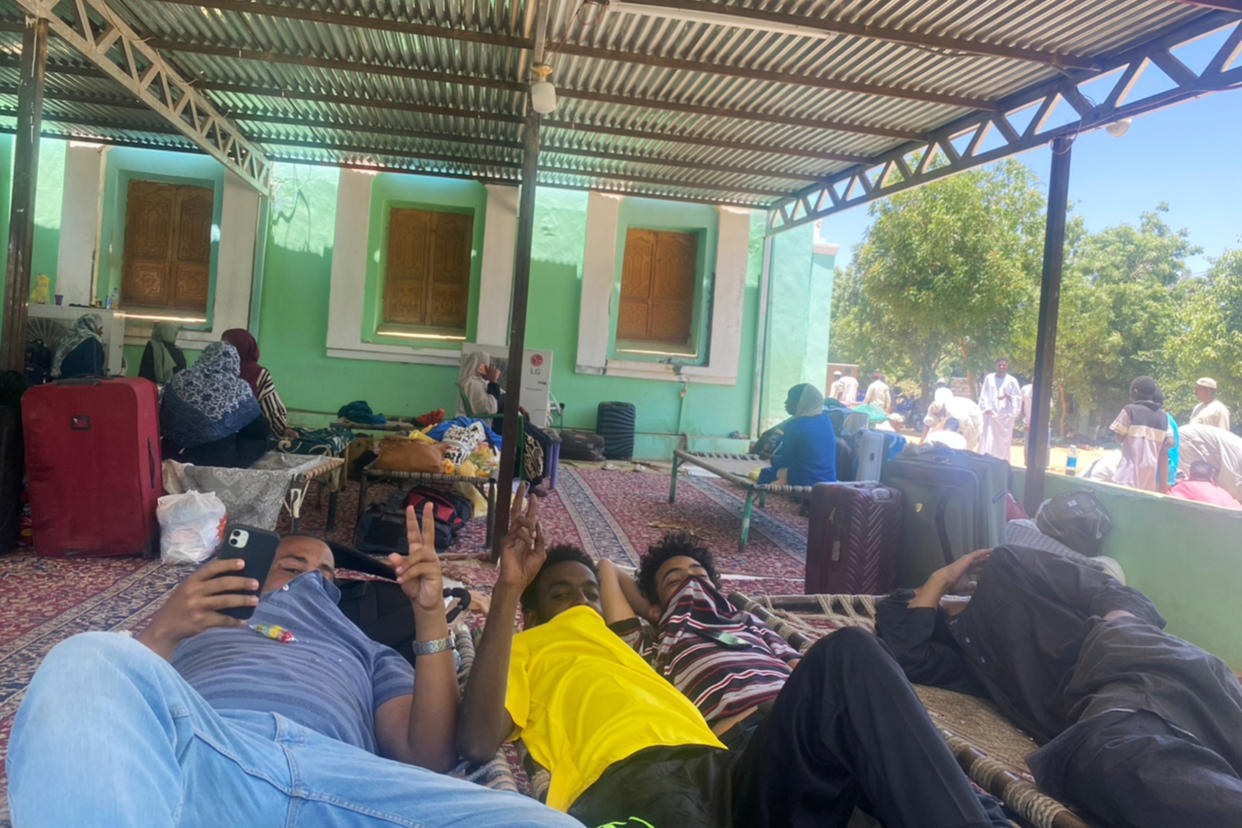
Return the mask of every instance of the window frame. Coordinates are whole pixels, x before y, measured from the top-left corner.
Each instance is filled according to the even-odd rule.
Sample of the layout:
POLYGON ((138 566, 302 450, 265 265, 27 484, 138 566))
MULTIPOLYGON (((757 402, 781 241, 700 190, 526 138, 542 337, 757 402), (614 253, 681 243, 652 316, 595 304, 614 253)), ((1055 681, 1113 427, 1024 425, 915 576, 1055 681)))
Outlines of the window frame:
POLYGON ((393 336, 397 334, 422 335, 429 340, 443 339, 457 341, 467 341, 470 331, 472 312, 477 310, 478 283, 474 278, 476 251, 476 242, 480 240, 475 227, 477 217, 474 210, 454 207, 446 209, 438 206, 425 206, 399 202, 386 202, 384 210, 384 225, 378 255, 378 279, 377 290, 379 298, 375 334, 379 336, 393 336), (466 252, 469 263, 466 276, 467 281, 466 288, 467 304, 463 326, 459 328, 391 321, 386 318, 385 296, 387 292, 389 247, 392 215, 395 210, 417 210, 433 213, 442 213, 468 216, 471 222, 470 237, 470 249, 466 252))
POLYGON ((711 335, 710 310, 715 284, 715 262, 719 235, 718 211, 714 206, 629 197, 621 201, 615 234, 613 276, 609 307, 609 335, 607 349, 607 359, 641 362, 669 363, 679 366, 704 366, 708 362, 711 335), (649 343, 657 347, 645 347, 641 341, 618 340, 617 333, 626 242, 630 228, 667 232, 687 233, 696 236, 696 255, 690 338, 686 349, 661 347, 672 343, 649 343))
POLYGON ((477 340, 486 209, 488 192, 480 182, 391 173, 373 175, 370 185, 362 327, 360 341, 365 344, 402 346, 435 349, 459 349, 462 342, 477 340), (383 304, 387 262, 390 218, 393 207, 469 214, 472 222, 469 280, 465 330, 448 330, 434 327, 385 322, 383 304))

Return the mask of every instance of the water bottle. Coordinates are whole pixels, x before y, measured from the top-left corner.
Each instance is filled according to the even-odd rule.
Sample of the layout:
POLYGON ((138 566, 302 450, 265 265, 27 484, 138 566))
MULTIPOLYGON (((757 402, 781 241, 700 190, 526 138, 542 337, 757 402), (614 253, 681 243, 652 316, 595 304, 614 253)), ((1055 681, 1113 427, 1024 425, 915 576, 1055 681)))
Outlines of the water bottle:
POLYGON ((1076 476, 1077 458, 1077 449, 1075 445, 1071 445, 1068 449, 1066 463, 1065 474, 1068 476, 1076 476))

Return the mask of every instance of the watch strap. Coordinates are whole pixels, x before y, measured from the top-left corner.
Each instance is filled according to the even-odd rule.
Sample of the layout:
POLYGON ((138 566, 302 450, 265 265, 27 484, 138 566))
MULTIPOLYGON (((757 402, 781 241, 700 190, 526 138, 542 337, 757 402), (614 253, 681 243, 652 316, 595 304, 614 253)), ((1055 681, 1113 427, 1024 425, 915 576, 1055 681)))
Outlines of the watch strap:
POLYGON ((410 645, 415 656, 428 655, 437 653, 452 649, 454 640, 451 634, 443 638, 430 641, 415 641, 410 645))

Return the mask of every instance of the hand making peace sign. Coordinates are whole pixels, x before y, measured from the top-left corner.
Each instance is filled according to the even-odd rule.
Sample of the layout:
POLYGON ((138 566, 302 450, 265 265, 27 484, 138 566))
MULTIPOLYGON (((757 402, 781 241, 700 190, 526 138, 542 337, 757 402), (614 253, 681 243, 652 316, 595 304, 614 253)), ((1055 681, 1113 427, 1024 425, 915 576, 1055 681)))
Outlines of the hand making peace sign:
POLYGON ((443 588, 441 568, 434 544, 434 520, 432 503, 424 505, 421 528, 413 506, 406 506, 406 522, 408 546, 408 556, 390 553, 389 560, 396 570, 397 580, 406 596, 411 600, 417 610, 428 611, 444 609, 443 588))
POLYGON ((510 515, 510 526, 502 541, 499 578, 502 582, 524 589, 537 575, 546 558, 546 544, 539 518, 539 499, 533 496, 527 497, 529 486, 524 482, 519 485, 510 515))

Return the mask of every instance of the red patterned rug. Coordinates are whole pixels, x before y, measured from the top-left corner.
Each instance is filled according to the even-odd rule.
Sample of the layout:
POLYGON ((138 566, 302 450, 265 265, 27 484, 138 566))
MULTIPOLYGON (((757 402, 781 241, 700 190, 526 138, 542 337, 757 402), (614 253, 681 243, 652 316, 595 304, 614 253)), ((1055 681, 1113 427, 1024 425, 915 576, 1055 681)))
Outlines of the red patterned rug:
MULTIPOLYGON (((541 504, 544 526, 551 542, 578 544, 591 555, 633 566, 646 547, 674 528, 694 531, 715 551, 726 589, 750 594, 793 594, 801 591, 807 520, 792 502, 772 497, 765 510, 755 509, 748 548, 743 555, 735 551, 743 500, 733 488, 709 478, 681 476, 675 505, 668 504, 668 473, 578 468, 562 464, 557 487, 541 504)), ((140 629, 188 569, 129 558, 64 560, 13 554, 0 557, 0 584, 7 599, 0 603, 0 755, 5 754, 13 718, 29 679, 46 653, 58 642, 78 631, 140 629)), ((488 593, 495 581, 495 567, 485 560, 485 525, 477 518, 468 524, 444 558, 445 575, 488 593)), ((352 484, 338 495, 336 527, 326 535, 336 540, 351 542, 358 505, 358 485, 352 484)), ((311 533, 325 534, 326 511, 308 501, 300 530, 311 533)), ((0 826, 8 826, 5 776, 0 768, 0 826)), ((380 501, 391 494, 391 487, 371 486, 367 501, 380 501)))

